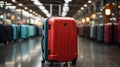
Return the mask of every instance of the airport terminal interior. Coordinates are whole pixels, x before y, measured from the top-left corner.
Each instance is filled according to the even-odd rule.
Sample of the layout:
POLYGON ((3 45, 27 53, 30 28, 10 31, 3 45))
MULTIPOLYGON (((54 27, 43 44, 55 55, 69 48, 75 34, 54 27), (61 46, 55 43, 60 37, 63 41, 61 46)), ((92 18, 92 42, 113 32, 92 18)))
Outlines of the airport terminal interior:
POLYGON ((0 0, 0 67, 120 67, 120 0, 0 0))

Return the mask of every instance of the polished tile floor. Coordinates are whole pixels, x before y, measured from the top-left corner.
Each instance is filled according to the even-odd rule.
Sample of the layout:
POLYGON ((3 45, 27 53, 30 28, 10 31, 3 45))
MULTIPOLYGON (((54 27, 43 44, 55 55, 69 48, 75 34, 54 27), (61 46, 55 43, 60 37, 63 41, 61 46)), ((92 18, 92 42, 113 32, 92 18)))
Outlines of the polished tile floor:
MULTIPOLYGON (((32 38, 28 40, 22 41, 20 41, 18 42, 5 47, 0 47, 0 67, 49 67, 49 64, 51 63, 48 62, 44 64, 41 64, 41 37, 34 37, 36 38, 32 38)), ((89 39, 89 40, 85 38, 78 37, 78 48, 79 48, 78 50, 79 54, 77 62, 78 63, 74 66, 72 66, 70 63, 66 66, 68 67, 120 67, 120 47, 119 49, 116 45, 114 46, 109 46, 102 43, 98 43, 93 41, 89 39)), ((64 64, 66 63, 55 63, 53 67, 64 67, 64 64)))

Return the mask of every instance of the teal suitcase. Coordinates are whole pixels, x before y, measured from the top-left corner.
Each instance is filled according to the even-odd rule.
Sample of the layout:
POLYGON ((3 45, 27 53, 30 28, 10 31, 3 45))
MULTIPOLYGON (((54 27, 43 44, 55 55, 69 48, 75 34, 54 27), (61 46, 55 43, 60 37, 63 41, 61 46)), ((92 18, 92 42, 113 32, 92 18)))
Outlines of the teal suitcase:
POLYGON ((20 25, 21 38, 22 39, 26 39, 28 35, 27 34, 27 26, 25 25, 20 25))
POLYGON ((34 25, 29 25, 29 33, 30 37, 31 37, 35 36, 36 32, 36 29, 34 25))
POLYGON ((42 30, 42 39, 41 43, 42 49, 42 55, 43 59, 47 60, 47 45, 46 47, 47 41, 47 19, 45 19, 43 23, 42 30))
POLYGON ((33 34, 33 30, 31 25, 29 25, 29 35, 31 38, 33 34))
POLYGON ((17 40, 18 38, 18 32, 17 25, 16 24, 12 24, 13 32, 13 40, 17 40))
POLYGON ((30 32, 29 29, 29 25, 27 25, 27 38, 29 38, 30 37, 29 32, 30 32))

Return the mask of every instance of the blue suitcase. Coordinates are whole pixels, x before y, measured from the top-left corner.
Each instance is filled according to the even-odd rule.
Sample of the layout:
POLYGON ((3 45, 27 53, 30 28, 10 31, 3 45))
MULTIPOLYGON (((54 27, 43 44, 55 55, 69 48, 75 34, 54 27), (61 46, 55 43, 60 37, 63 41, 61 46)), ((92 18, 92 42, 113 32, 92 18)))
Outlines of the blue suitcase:
POLYGON ((104 41, 104 24, 99 24, 97 27, 97 33, 98 37, 97 35, 97 41, 104 41))

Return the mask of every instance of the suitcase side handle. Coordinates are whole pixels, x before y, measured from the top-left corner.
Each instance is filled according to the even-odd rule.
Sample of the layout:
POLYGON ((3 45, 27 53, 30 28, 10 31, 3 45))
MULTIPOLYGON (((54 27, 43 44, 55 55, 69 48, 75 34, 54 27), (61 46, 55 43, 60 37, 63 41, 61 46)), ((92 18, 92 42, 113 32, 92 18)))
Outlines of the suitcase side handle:
POLYGON ((42 29, 44 30, 44 25, 42 25, 42 29))

